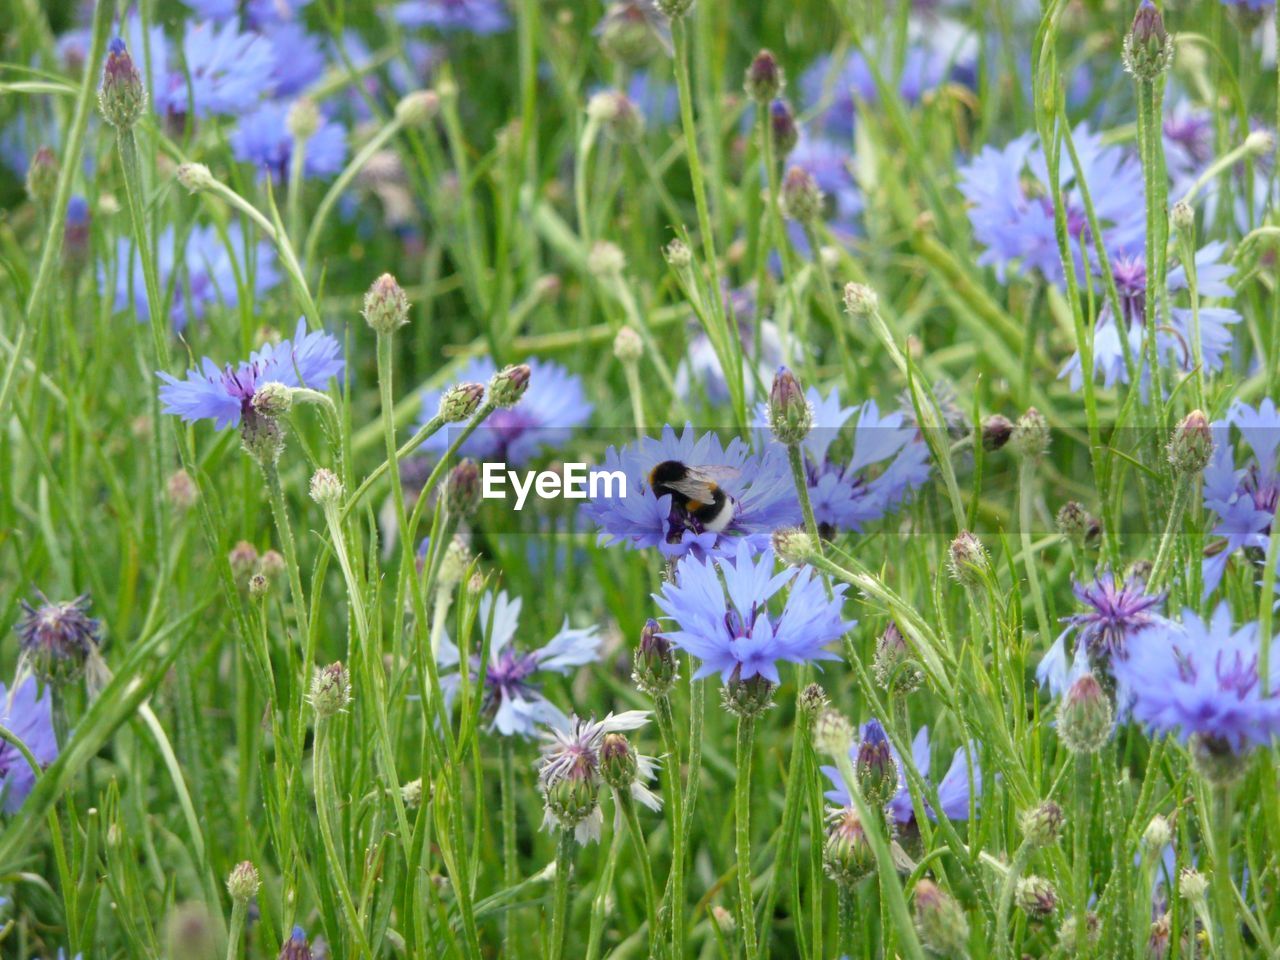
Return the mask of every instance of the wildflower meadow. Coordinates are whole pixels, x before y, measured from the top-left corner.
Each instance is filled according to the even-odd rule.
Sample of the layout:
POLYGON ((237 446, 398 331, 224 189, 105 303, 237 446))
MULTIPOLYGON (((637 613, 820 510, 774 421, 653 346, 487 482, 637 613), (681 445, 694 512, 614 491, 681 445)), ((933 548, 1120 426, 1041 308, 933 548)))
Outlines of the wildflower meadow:
POLYGON ((534 960, 1280 958, 1280 199, 1277 4, 1267 0, 5 0, 0 5, 0 957, 16 960, 534 960))

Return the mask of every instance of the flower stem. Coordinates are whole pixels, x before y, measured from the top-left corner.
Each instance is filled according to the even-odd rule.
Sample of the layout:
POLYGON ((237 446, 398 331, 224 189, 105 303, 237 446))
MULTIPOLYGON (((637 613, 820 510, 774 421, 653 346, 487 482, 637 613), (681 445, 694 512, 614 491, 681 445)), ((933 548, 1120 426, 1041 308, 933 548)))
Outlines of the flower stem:
POLYGON ((331 777, 329 750, 330 722, 329 718, 319 718, 316 727, 316 746, 313 755, 313 776, 317 808, 317 818, 327 862, 327 871, 333 877, 346 919, 350 937, 361 956, 372 957, 361 919, 352 895, 346 871, 345 859, 341 854, 335 836, 334 821, 338 819, 339 800, 335 792, 331 777))
POLYGON ((562 960, 564 953, 569 899, 570 879, 575 841, 572 830, 562 828, 559 832, 555 865, 555 869, 551 939, 548 954, 550 960, 562 960))
POLYGON ((607 904, 610 895, 613 891, 613 883, 617 862, 623 842, 623 830, 613 830, 609 848, 597 886, 596 896, 593 901, 589 932, 588 946, 585 955, 586 960, 595 960, 599 955, 607 904))
POLYGON ((737 875, 739 890, 739 921, 745 957, 749 960, 755 960, 758 951, 751 886, 750 845, 750 813, 751 807, 750 784, 755 717, 748 714, 741 714, 738 719, 736 757, 735 811, 737 875))
POLYGON ((1243 956, 1240 934, 1240 922, 1231 875, 1230 858, 1232 815, 1231 789, 1229 785, 1215 787, 1216 805, 1213 835, 1213 863, 1212 884, 1215 907, 1221 929, 1222 949, 1214 954, 1230 960, 1237 960, 1243 956))
POLYGON ((822 552, 822 543, 808 490, 808 479, 803 460, 803 450, 799 444, 788 445, 787 450, 794 483, 801 506, 805 529, 812 541, 814 549, 820 553, 822 552))
POLYGON ((996 916, 996 946, 1000 956, 1008 958, 1016 955, 1009 937, 1009 923, 1017 882, 1030 859, 1032 848, 1030 844, 1024 842, 1016 851, 1002 878, 996 916))
POLYGON ((838 912, 838 951, 841 956, 853 956, 858 937, 858 924, 855 889, 852 885, 840 882, 837 886, 838 912))
POLYGON ((656 916, 657 904, 656 892, 648 850, 632 797, 624 791, 615 791, 615 802, 619 805, 630 831, 636 855, 640 865, 645 897, 645 902, 651 958, 661 957, 663 953, 656 916))
MULTIPOLYGON (((1073 888, 1073 911, 1078 930, 1084 930, 1089 890, 1089 835, 1091 819, 1092 777, 1092 753, 1081 752, 1074 756, 1075 774, 1073 795, 1074 809, 1072 866, 1073 888)), ((1087 955, 1090 945, 1088 936, 1077 937, 1077 948, 1087 955)))
POLYGON ((237 960, 240 953, 239 947, 243 934, 247 913, 247 901, 237 899, 233 902, 226 956, 226 960, 237 960))
POLYGON ((1188 476, 1175 477, 1174 498, 1148 582, 1148 590, 1157 590, 1172 567, 1176 541, 1182 518, 1196 486, 1194 479, 1188 476))
POLYGON ((1051 637, 1051 629, 1043 595, 1036 558, 1032 543, 1031 527, 1033 520, 1032 501, 1034 494, 1034 483, 1035 471, 1033 461, 1029 458, 1023 458, 1019 464, 1019 515, 1020 539, 1023 559, 1037 617, 1037 623, 1043 637, 1047 638, 1051 637))
POLYGON ((656 718, 664 746, 665 757, 662 767, 666 780, 666 792, 671 818, 672 856, 669 880, 662 910, 666 915, 663 926, 669 927, 673 960, 682 960, 684 943, 684 915, 685 819, 686 813, 680 775, 681 765, 679 744, 669 696, 663 693, 654 698, 656 718))

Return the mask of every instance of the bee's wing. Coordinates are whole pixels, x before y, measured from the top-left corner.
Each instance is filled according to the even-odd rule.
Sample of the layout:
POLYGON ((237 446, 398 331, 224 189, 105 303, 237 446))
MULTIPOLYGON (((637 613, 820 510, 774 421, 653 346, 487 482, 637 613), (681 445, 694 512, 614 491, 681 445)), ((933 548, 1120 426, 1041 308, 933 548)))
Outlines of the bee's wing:
POLYGON ((692 466, 687 469, 687 479, 707 485, 722 485, 737 480, 741 475, 741 469, 725 465, 708 465, 704 466, 692 466))
POLYGON ((692 473, 678 480, 663 482, 663 486, 692 500, 708 501, 713 497, 715 485, 713 481, 696 477, 692 473))

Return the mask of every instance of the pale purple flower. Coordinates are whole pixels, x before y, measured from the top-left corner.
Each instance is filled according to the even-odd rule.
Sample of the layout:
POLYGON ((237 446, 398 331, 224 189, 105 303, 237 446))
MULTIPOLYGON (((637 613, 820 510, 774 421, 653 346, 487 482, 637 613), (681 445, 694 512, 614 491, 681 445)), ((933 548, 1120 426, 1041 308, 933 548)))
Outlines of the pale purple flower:
POLYGON ((510 26, 510 18, 505 5, 501 0, 406 0, 395 7, 395 18, 401 26, 409 28, 427 27, 446 33, 458 32, 485 35, 504 31, 510 26))
POLYGON ((187 23, 182 44, 182 59, 186 70, 176 69, 160 75, 154 94, 156 110, 174 119, 183 118, 190 112, 199 118, 210 116, 239 114, 250 108, 272 90, 271 76, 276 62, 276 55, 269 39, 258 33, 242 32, 234 21, 219 23, 205 21, 187 23))
MULTIPOLYGON (((242 116, 229 138, 233 154, 238 161, 251 164, 277 184, 286 182, 291 170, 294 138, 287 126, 289 104, 281 101, 268 101, 260 104, 252 111, 242 116)), ((303 164, 304 178, 326 178, 336 176, 343 168, 347 157, 346 130, 341 124, 322 118, 318 128, 306 143, 303 164)))
MULTIPOLYGON (((59 749, 52 719, 52 698, 49 686, 40 691, 37 681, 28 676, 11 692, 0 682, 0 724, 21 740, 41 768, 47 767, 57 758, 59 749)), ((0 741, 0 801, 6 813, 16 813, 35 786, 35 772, 20 750, 8 741, 0 741)))

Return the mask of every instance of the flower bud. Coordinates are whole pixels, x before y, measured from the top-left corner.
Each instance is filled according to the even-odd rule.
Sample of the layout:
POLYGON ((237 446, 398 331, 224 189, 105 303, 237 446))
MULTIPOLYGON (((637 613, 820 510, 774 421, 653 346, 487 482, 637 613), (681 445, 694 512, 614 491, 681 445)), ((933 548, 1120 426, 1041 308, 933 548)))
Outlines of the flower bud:
POLYGON ((171 475, 166 482, 166 492, 169 502, 179 510, 184 511, 190 510, 197 502, 199 493, 195 483, 188 472, 180 468, 171 475))
POLYGON ((289 414, 293 405, 293 396, 291 388, 279 382, 273 381, 264 384, 257 389, 253 395, 251 403, 255 411, 263 417, 279 418, 289 414))
POLYGON ((330 470, 321 468, 314 473, 310 483, 310 496, 318 504, 322 506, 336 505, 340 503, 344 494, 344 487, 340 479, 330 470))
POLYGON ((1057 893, 1051 882, 1045 878, 1035 875, 1029 875, 1018 880, 1015 890, 1015 901, 1019 909, 1033 919, 1045 919, 1053 914, 1057 905, 1057 893))
POLYGON ((391 273, 383 273, 371 286, 365 295, 362 314, 369 326, 379 335, 389 335, 408 323, 410 304, 406 294, 391 273))
POLYGON ((417 810, 421 805, 424 794, 424 786, 421 778, 417 778, 402 785, 401 790, 401 796, 402 802, 407 810, 417 810))
POLYGON ((878 684, 884 689, 896 695, 905 695, 917 689, 923 680, 922 674, 910 665, 911 651, 903 635, 895 622, 890 621, 878 639, 873 660, 873 673, 878 684))
POLYGON ((817 545, 807 531, 799 527, 786 527, 775 530, 770 537, 775 554, 783 563, 793 566, 800 566, 810 561, 817 551, 817 545))
POLYGON ((1066 956, 1075 955, 1097 944, 1100 938, 1100 918, 1096 912, 1086 911, 1082 930, 1078 918, 1073 915, 1062 922, 1059 932, 1059 945, 1066 956))
POLYGON ((301 927, 295 925, 292 930, 289 939, 284 942, 278 955, 278 960, 313 960, 313 955, 307 940, 305 933, 301 927))
POLYGON ((600 748, 599 760, 601 777, 610 787, 619 791, 628 791, 636 780, 638 765, 636 755, 624 734, 614 732, 606 734, 600 748))
POLYGON ((823 850, 823 863, 825 872, 837 883, 850 887, 871 873, 875 867, 874 852, 868 841, 861 821, 855 809, 850 806, 833 811, 829 816, 827 835, 823 850))
POLYGON ((305 143, 314 135, 319 128, 322 118, 315 101, 308 97, 301 97, 290 106, 286 115, 286 128, 296 143, 305 143))
POLYGON ((438 113, 440 97, 434 90, 418 90, 407 95, 395 105, 395 118, 401 124, 408 127, 420 127, 430 122, 438 113))
POLYGON ((573 768, 565 777, 557 780, 548 787, 544 796, 545 806, 562 829, 572 829, 592 814, 598 805, 598 792, 596 783, 589 775, 577 768, 573 768))
POLYGON ((1079 502, 1072 500, 1063 504, 1056 514, 1056 525, 1059 533, 1075 546, 1079 547, 1083 546, 1090 518, 1086 510, 1079 502))
POLYGON ((351 700, 351 693, 349 677, 346 669, 341 662, 336 662, 317 670, 310 689, 309 700, 318 717, 322 719, 330 718, 344 710, 351 700))
POLYGON ((740 667, 735 669, 728 682, 722 688, 722 703, 726 710, 739 717, 758 717, 771 706, 776 686, 771 681, 759 674, 745 680, 740 678, 740 667))
POLYGON ((1211 427, 1206 415, 1201 410, 1194 410, 1181 420, 1175 428, 1168 446, 1168 461, 1177 475, 1188 476, 1201 473, 1209 463, 1213 455, 1214 441, 1211 427))
POLYGON ((180 185, 192 193, 198 193, 212 188, 216 183, 208 167, 202 163, 189 163, 179 164, 175 175, 180 185))
POLYGON ((1174 55, 1174 42, 1167 32, 1160 12, 1150 0, 1142 0, 1135 15, 1130 31, 1125 36, 1122 49, 1122 58, 1126 70, 1140 81, 1152 81, 1169 68, 1174 55))
POLYGON ((786 100, 778 99, 771 104, 770 111, 770 127, 772 138, 777 149, 777 155, 780 159, 786 157, 797 145, 799 138, 799 131, 794 114, 790 105, 786 100))
POLYGON ((1255 156, 1264 156, 1273 152, 1275 148, 1275 136, 1267 130, 1254 130, 1248 134, 1244 144, 1247 150, 1255 156))
POLYGON ((797 709, 802 723, 811 728, 818 718, 829 706, 829 700, 821 686, 816 683, 810 683, 799 694, 797 700, 797 709))
POLYGON ((744 81, 744 89, 748 96, 758 104, 768 104, 780 95, 785 85, 784 74, 774 54, 765 48, 757 54, 745 72, 744 81))
POLYGON ((1020 817, 1020 825, 1027 842, 1036 847, 1047 847, 1055 845, 1060 839, 1065 818, 1061 806, 1050 800, 1046 800, 1035 807, 1023 812, 1020 817))
POLYGON ((588 271, 594 276, 601 279, 607 279, 620 275, 626 267, 626 259, 624 254, 618 246, 610 242, 601 240, 596 242, 588 252, 586 263, 588 271))
POLYGON ((1111 704, 1096 678, 1090 673, 1085 673, 1069 687, 1058 708, 1058 730, 1064 744, 1070 752, 1077 754, 1095 753, 1109 740, 1112 728, 1113 712, 1111 704))
POLYGON ((863 737, 859 744, 855 760, 855 769, 860 791, 870 805, 876 808, 884 806, 896 794, 898 787, 898 769, 885 732, 878 720, 872 719, 866 725, 863 737))
POLYGON ((96 654, 100 641, 100 621, 87 615, 90 605, 89 595, 85 594, 66 602, 52 602, 37 591, 39 606, 33 606, 24 600, 19 601, 22 614, 15 628, 19 641, 22 658, 41 681, 59 683, 76 678, 81 674, 90 656, 96 654))
POLYGON ((248 582, 248 593, 251 600, 260 601, 266 598, 270 591, 270 581, 263 573, 259 572, 250 576, 248 582))
POLYGON ((483 401, 485 389, 481 384, 468 382, 455 384, 445 390, 441 397, 438 409, 438 415, 444 423, 458 423, 470 419, 483 401))
POLYGON ((122 39, 118 38, 111 39, 98 93, 99 107, 107 122, 118 129, 129 129, 137 122, 147 105, 147 93, 138 70, 122 39))
POLYGON ((767 410, 770 430, 778 441, 787 446, 797 446, 808 436, 813 424, 813 411, 796 377, 785 367, 780 367, 776 374, 770 391, 767 410))
POLYGON ((663 255, 668 264, 674 269, 678 271, 684 270, 690 267, 692 262, 692 254, 688 246, 683 240, 676 238, 663 248, 663 255))
POLYGON ((1050 443, 1050 430, 1047 420, 1035 407, 1030 407, 1017 421, 1010 436, 1009 445, 1013 453, 1020 458, 1034 461, 1043 457, 1048 451, 1050 443))
POLYGON ((25 186, 29 197, 36 203, 46 204, 54 199, 59 173, 59 165, 57 156, 49 146, 41 146, 35 153, 30 162, 27 172, 25 186))
POLYGON ((234 902, 246 903, 256 895, 261 885, 260 877, 257 869, 251 861, 246 860, 234 867, 229 876, 226 884, 228 892, 234 902))
POLYGON ((669 41, 662 32, 665 27, 655 15, 656 11, 648 0, 622 0, 609 5, 596 30, 602 50, 607 57, 629 67, 640 67, 665 51, 669 41))
POLYGON ((801 167, 793 166, 786 173, 781 188, 781 209, 784 217, 802 224, 808 224, 820 218, 823 208, 823 193, 811 174, 801 167))
POLYGON ((924 878, 917 882, 914 890, 915 924, 923 945, 933 953, 943 957, 966 956, 969 936, 969 926, 963 910, 954 898, 942 890, 931 880, 924 878))
POLYGON ((277 578, 283 575, 286 569, 286 563, 282 554, 275 550, 266 550, 258 561, 258 571, 269 578, 277 578))
POLYGON ((992 414, 982 422, 981 431, 981 440, 983 449, 989 452, 997 451, 1004 447, 1013 433, 1014 425, 1008 418, 1000 414, 992 414))
POLYGON ((489 384, 489 392, 490 402, 495 406, 501 408, 514 407, 524 395, 528 388, 531 372, 529 366, 525 364, 507 366, 493 376, 489 384))
POLYGON ((644 116, 626 94, 619 91, 604 91, 594 95, 588 102, 587 111, 589 117, 601 124, 605 132, 611 139, 623 143, 635 143, 642 139, 645 131, 644 116))
POLYGON ((1147 942, 1147 956, 1153 960, 1162 960, 1169 955, 1172 931, 1170 914, 1165 912, 1155 919, 1150 925, 1147 942))
POLYGON ((848 754, 854 742, 854 731, 850 722, 842 713, 829 707, 818 714, 813 730, 813 746, 818 753, 837 758, 848 754))
POLYGON ((733 914, 723 906, 716 904, 711 909, 711 916, 722 936, 730 936, 735 933, 737 926, 736 920, 733 914))
POLYGON ((1191 205, 1185 200, 1179 200, 1172 206, 1170 214, 1170 221, 1175 231, 1181 234, 1186 234, 1193 230, 1195 223, 1195 212, 1191 205))
POLYGON ((446 507, 451 514, 459 516, 469 516, 478 509, 481 499, 480 471, 475 461, 469 458, 463 458, 450 472, 446 481, 445 494, 446 507))
POLYGON ((878 298, 876 293, 871 287, 860 283, 851 282, 846 284, 843 294, 844 305, 847 313, 854 319, 863 319, 873 316, 878 310, 878 298))
POLYGON ((665 696, 677 679, 678 667, 672 644, 660 633, 661 627, 657 620, 649 619, 642 630, 639 643, 633 656, 633 680, 639 688, 654 697, 665 696))
POLYGON ((615 357, 624 364, 636 363, 643 354, 643 343, 640 337, 634 329, 628 326, 623 326, 615 337, 613 347, 615 357))
POLYGON ((686 15, 693 5, 693 0, 655 0, 656 5, 661 12, 670 19, 673 20, 680 18, 686 15))
POLYGON ((228 559, 233 575, 237 582, 242 581, 253 572, 258 562, 258 554, 256 548, 249 542, 242 540, 237 542, 228 555, 228 559))
POLYGON ((950 544, 948 556, 948 566, 953 579, 971 589, 976 588, 985 583, 990 571, 990 561, 985 547, 975 535, 968 531, 962 531, 950 544))
POLYGON ((1172 840, 1173 834, 1169 820, 1161 814, 1155 814, 1143 832, 1143 843, 1153 856, 1159 857, 1172 840))
POLYGON ((1193 768, 1211 785, 1223 787, 1233 784, 1242 777, 1247 767, 1247 753, 1243 754, 1236 750, 1233 743, 1228 738, 1202 734, 1192 736, 1189 746, 1193 768))
POLYGON ((1178 885, 1179 896, 1192 903, 1203 902, 1206 898, 1208 883, 1204 875, 1192 867, 1185 867, 1179 872, 1178 885))

